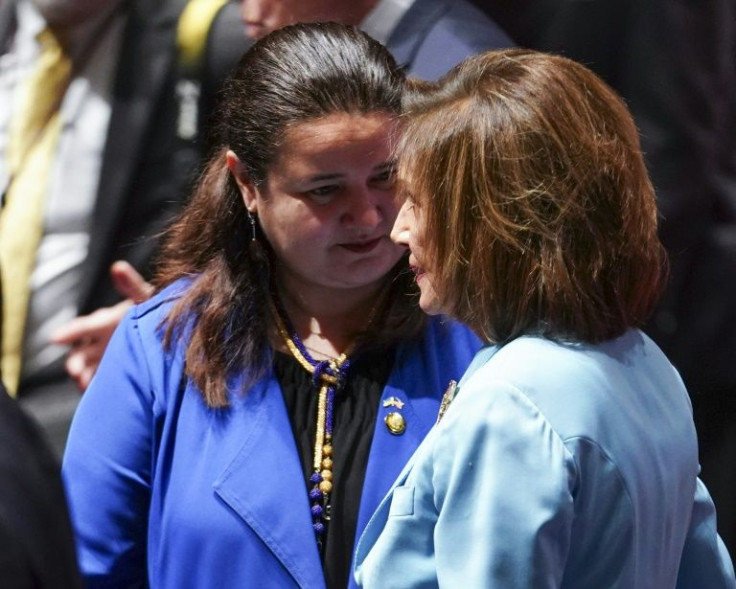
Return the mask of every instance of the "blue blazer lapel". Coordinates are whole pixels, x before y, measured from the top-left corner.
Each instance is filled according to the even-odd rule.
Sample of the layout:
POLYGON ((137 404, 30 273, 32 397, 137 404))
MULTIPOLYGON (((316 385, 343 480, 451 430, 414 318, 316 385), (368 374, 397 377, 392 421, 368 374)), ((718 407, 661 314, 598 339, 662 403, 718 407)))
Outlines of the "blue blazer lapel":
MULTIPOLYGON (((465 372, 467 364, 458 365, 437 354, 442 347, 437 341, 440 337, 437 330, 428 330, 423 341, 424 351, 418 346, 406 347, 397 355, 396 364, 402 368, 392 374, 383 396, 383 400, 393 396, 406 402, 403 411, 407 424, 405 435, 392 438, 382 422, 388 408, 380 407, 364 484, 356 533, 356 546, 352 564, 360 564, 375 542, 388 517, 393 489, 404 484, 412 469, 417 456, 416 451, 421 442, 435 434, 437 430, 432 428, 436 422, 441 398, 446 389, 450 379, 457 379, 478 369, 498 350, 498 346, 487 346, 478 352, 465 372)), ((349 588, 357 587, 351 575, 349 588)), ((461 362, 460 358, 455 358, 455 362, 461 362)))
POLYGON ((464 327, 436 318, 430 320, 420 340, 400 346, 396 354, 395 367, 386 385, 378 411, 371 450, 369 455, 357 524, 356 537, 360 534, 375 509, 416 449, 436 422, 440 401, 451 379, 459 380, 481 343, 464 327), (406 421, 405 433, 397 436, 390 433, 385 424, 385 416, 392 411, 399 411, 406 421), (389 397, 394 397, 404 404, 401 410, 394 406, 385 406, 389 397))
MULTIPOLYGON (((403 345, 397 352, 394 369, 384 390, 378 413, 365 476, 356 530, 356 541, 361 535, 369 521, 396 480, 400 473, 405 475, 410 469, 409 463, 415 451, 435 423, 441 397, 452 378, 458 379, 465 367, 466 362, 460 367, 455 364, 460 361, 458 357, 440 357, 440 350, 449 348, 447 342, 443 344, 440 340, 451 337, 444 328, 434 325, 427 328, 420 344, 403 345), (391 435, 385 423, 385 418, 391 411, 398 411, 405 418, 406 428, 402 435, 391 435), (393 405, 385 406, 392 396, 404 405, 400 409, 393 405)), ((350 577, 349 588, 355 587, 354 578, 350 577)), ((472 353, 468 344, 468 361, 472 353)))
MULTIPOLYGON (((356 542, 353 561, 353 567, 359 566, 375 543, 378 537, 384 528, 389 515, 392 498, 394 489, 403 485, 407 479, 413 468, 417 455, 422 451, 413 453, 409 460, 404 466, 395 480, 381 500, 370 519, 366 523, 356 542)), ((433 428, 425 439, 429 439, 434 435, 437 430, 433 428)), ((349 587, 353 588, 357 587, 351 575, 349 587)))
POLYGON ((356 539, 379 504, 434 423, 439 405, 438 399, 433 403, 415 403, 412 398, 416 393, 420 378, 405 383, 406 374, 394 374, 385 388, 378 411, 371 449, 366 470, 358 518, 356 533, 356 539), (406 431, 400 435, 392 435, 385 424, 385 418, 391 411, 399 411, 406 421, 406 431), (398 399, 405 404, 400 411, 392 406, 385 407, 384 402, 392 397, 398 399))
POLYGON ((269 379, 251 389, 238 406, 239 418, 247 425, 245 441, 225 470, 214 483, 214 492, 259 536, 274 558, 278 559, 289 572, 300 587, 307 589, 324 589, 323 574, 312 527, 305 483, 290 424, 280 389, 275 380, 269 379))

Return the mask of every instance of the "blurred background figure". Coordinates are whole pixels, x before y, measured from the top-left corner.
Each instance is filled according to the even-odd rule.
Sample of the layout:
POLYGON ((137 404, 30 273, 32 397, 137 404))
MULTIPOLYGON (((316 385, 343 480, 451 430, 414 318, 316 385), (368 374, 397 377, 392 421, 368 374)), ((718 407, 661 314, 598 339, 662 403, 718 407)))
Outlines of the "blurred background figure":
POLYGON ((466 0, 241 0, 241 15, 248 36, 256 39, 280 27, 298 22, 336 21, 343 24, 356 25, 386 46, 409 74, 425 79, 436 79, 465 58, 487 50, 512 46, 512 42, 496 23, 466 0))
MULTIPOLYGON (((82 587, 76 564, 74 544, 57 462, 47 446, 36 426, 7 394, 0 378, 0 587, 7 589, 73 589, 82 587)), ((0 280, 0 310, 3 306, 2 285, 0 280)), ((0 328, 3 317, 0 313, 0 328)))
POLYGON ((48 447, 38 427, 7 394, 0 382, 0 586, 6 589, 36 588, 41 589, 69 589, 83 586, 77 569, 73 539, 57 459, 48 447))
POLYGON ((64 373, 64 360, 68 347, 51 343, 72 344, 74 351, 99 356, 109 336, 105 331, 109 316, 120 317, 130 301, 106 309, 86 323, 66 325, 78 315, 118 303, 123 298, 145 296, 134 282, 124 280, 131 266, 115 267, 119 293, 109 271, 114 260, 126 260, 146 277, 155 247, 154 239, 185 200, 205 146, 202 130, 219 81, 247 47, 235 4, 209 0, 8 0, 0 5, 0 224, 0 251, 7 290, 2 360, 6 386, 41 423, 59 454, 79 395, 73 382, 64 373), (104 319, 102 333, 94 325, 104 319))
POLYGON ((661 217, 660 234, 671 258, 672 281, 647 330, 680 372, 690 392, 699 439, 702 474, 718 509, 719 531, 732 553, 736 550, 736 131, 736 1, 723 0, 695 3, 684 0, 474 0, 523 46, 561 53, 589 66, 624 97, 639 127, 643 152, 656 190, 661 217))

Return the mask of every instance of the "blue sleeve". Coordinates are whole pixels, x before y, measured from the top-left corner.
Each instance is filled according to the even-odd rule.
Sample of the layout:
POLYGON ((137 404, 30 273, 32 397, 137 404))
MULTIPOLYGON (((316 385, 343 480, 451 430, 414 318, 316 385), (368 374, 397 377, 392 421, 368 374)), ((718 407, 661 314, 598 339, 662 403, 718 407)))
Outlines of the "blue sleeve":
POLYGON ((736 585, 736 580, 734 576, 734 569, 726 548, 716 531, 716 516, 714 504, 704 484, 698 479, 695 494, 690 524, 679 569, 677 587, 681 589, 689 588, 696 589, 733 589, 736 585))
POLYGON ((63 473, 76 540, 80 567, 88 587, 125 587, 145 585, 147 524, 150 496, 155 416, 156 412, 147 358, 142 345, 134 310, 127 315, 112 337, 99 368, 81 402, 74 418, 63 463, 63 473))
POLYGON ((560 587, 564 573, 570 544, 574 512, 571 490, 576 476, 574 459, 561 439, 532 403, 510 386, 497 384, 492 391, 482 391, 493 399, 491 406, 470 404, 464 408, 462 394, 443 420, 434 452, 434 501, 439 513, 434 532, 437 577, 440 587, 560 587))

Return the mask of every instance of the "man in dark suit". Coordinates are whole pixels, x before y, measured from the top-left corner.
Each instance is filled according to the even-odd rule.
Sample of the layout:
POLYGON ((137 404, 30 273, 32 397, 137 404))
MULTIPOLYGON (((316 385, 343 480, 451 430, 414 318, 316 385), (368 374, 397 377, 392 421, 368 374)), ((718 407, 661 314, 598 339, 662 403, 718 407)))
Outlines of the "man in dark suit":
POLYGON ((640 130, 642 147, 657 194, 661 217, 661 237, 670 254, 672 276, 670 286, 648 330, 679 370, 691 394, 700 446, 702 474, 718 508, 719 532, 733 553, 736 547, 736 131, 736 3, 731 0, 715 0, 697 3, 683 0, 475 0, 523 45, 537 49, 560 52, 591 67, 626 99, 640 130))
MULTIPOLYGON (((76 387, 63 371, 65 348, 48 345, 52 333, 76 314, 86 315, 99 308, 117 304, 121 299, 110 277, 110 265, 117 260, 126 260, 147 277, 156 245, 155 238, 184 202, 199 166, 204 144, 201 130, 213 102, 212 93, 226 71, 212 72, 202 65, 216 60, 224 70, 236 62, 248 44, 242 35, 225 49, 226 59, 221 46, 213 57, 208 43, 215 34, 205 39, 201 59, 185 64, 176 49, 182 38, 176 35, 187 0, 107 0, 103 1, 11 0, 0 4, 0 52, 17 71, 0 71, 6 81, 23 72, 23 49, 30 41, 21 36, 40 19, 77 43, 78 54, 72 54, 72 77, 65 94, 60 99, 64 124, 57 157, 66 158, 49 189, 51 202, 65 202, 73 206, 82 197, 75 190, 65 194, 63 186, 90 185, 88 202, 78 219, 86 245, 74 249, 73 254, 54 248, 65 236, 49 235, 49 227, 54 228, 52 204, 47 204, 45 234, 39 247, 52 257, 37 260, 36 277, 45 275, 38 267, 45 261, 51 274, 65 265, 54 262, 54 256, 77 260, 67 266, 66 285, 49 280, 48 288, 34 281, 24 343, 24 362, 17 393, 22 404, 41 422, 58 452, 62 450, 70 419, 78 398, 76 387), (75 147, 84 146, 88 136, 99 146, 85 152, 75 147), (63 154, 64 145, 74 145, 76 150, 63 154), (74 136, 75 129, 85 130, 83 139, 74 136), (87 117, 86 107, 92 115, 103 111, 104 116, 87 117)), ((229 5, 214 17, 213 26, 232 30, 227 24, 237 23, 237 7, 229 5)), ((90 336, 73 341, 76 346, 95 344, 90 336)), ((57 207, 57 216, 69 214, 71 207, 57 207)), ((224 2, 211 2, 220 9, 224 2)), ((1 186, 4 196, 9 185, 1 186)))
POLYGON ((296 22, 315 22, 329 20, 358 26, 386 45, 400 64, 411 74, 424 79, 436 79, 465 58, 486 50, 512 46, 511 40, 494 22, 466 0, 357 0, 350 2, 343 0, 242 0, 241 11, 247 34, 256 39, 279 27, 296 22))
MULTIPOLYGON (((416 0, 405 4, 408 8, 385 39, 386 46, 411 75, 428 80, 434 80, 468 57, 488 50, 509 47, 514 44, 509 37, 499 26, 466 0, 416 0)), ((370 33, 375 18, 380 19, 382 6, 392 2, 376 2, 373 10, 360 26, 370 33)))

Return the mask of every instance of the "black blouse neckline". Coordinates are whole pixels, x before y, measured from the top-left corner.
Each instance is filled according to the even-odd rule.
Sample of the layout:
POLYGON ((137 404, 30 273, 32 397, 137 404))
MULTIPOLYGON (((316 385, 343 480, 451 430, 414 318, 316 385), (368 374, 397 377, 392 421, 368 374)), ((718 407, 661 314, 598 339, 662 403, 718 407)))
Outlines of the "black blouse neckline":
MULTIPOLYGON (((336 394, 334 402, 333 451, 333 490, 331 494, 331 516, 321 556, 327 589, 343 589, 348 583, 362 488, 380 400, 394 362, 394 350, 382 348, 364 351, 353 356, 344 387, 336 394)), ((312 472, 318 389, 312 384, 311 375, 289 354, 278 352, 274 354, 274 371, 281 388, 302 466, 304 486, 298 492, 308 493, 308 479, 312 472)))

